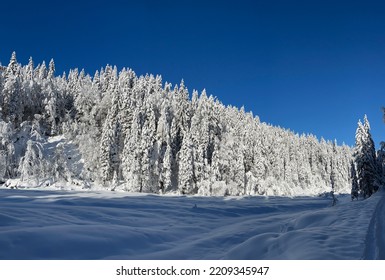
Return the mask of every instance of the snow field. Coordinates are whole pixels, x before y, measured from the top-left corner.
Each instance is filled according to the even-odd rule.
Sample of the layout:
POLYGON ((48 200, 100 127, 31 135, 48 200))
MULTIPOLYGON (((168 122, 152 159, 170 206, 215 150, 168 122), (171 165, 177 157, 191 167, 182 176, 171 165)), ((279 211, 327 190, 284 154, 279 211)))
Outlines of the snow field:
POLYGON ((331 199, 327 197, 225 197, 167 196, 132 194, 112 192, 70 192, 43 190, 18 190, 0 189, 0 259, 211 259, 348 259, 379 258, 383 257, 383 241, 379 241, 373 245, 370 237, 372 232, 379 235, 378 229, 383 224, 370 218, 375 214, 380 215, 383 211, 383 192, 378 192, 369 199, 351 202, 348 195, 340 195, 337 206, 331 207, 331 199), (376 254, 369 254, 370 246, 376 247, 376 254))

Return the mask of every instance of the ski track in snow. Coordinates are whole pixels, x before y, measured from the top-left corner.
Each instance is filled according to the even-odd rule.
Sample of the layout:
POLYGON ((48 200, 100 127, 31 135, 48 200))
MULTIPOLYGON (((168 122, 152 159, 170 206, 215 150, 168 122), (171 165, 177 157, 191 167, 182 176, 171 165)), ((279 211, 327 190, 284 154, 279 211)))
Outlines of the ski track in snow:
POLYGON ((385 210, 385 199, 384 190, 381 190, 382 198, 377 205, 373 215, 371 219, 366 237, 365 244, 365 248, 364 252, 363 259, 372 260, 378 259, 385 260, 385 228, 384 224, 385 210))
POLYGON ((385 210, 384 192, 378 192, 369 199, 350 202, 350 195, 339 196, 340 201, 336 206, 330 207, 332 199, 324 197, 301 197, 295 198, 273 197, 233 197, 227 198, 144 195, 110 192, 83 191, 19 190, 0 189, 0 259, 344 259, 383 258, 385 242, 382 234, 384 227, 381 221, 385 210), (367 218, 374 214, 373 219, 367 218))

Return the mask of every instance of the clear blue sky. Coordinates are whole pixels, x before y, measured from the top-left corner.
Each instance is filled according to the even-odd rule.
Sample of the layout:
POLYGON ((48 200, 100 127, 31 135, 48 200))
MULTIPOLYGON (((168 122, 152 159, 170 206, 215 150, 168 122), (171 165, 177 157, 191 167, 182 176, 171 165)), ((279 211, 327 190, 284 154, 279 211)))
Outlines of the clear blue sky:
POLYGON ((324 138, 353 145, 357 122, 366 112, 372 127, 372 132, 376 145, 385 138, 385 125, 382 121, 381 107, 385 104, 385 1, 328 1, 281 1, 275 0, 199 1, 115 1, 72 1, 19 1, 2 1, 0 12, 0 62, 7 64, 12 51, 16 51, 19 62, 27 64, 29 55, 33 57, 36 64, 54 58, 59 74, 72 68, 83 68, 91 74, 108 64, 131 68, 139 75, 149 73, 162 75, 164 81, 179 83, 182 78, 189 89, 206 90, 224 103, 241 106, 259 116, 262 121, 290 129, 299 133, 311 133, 324 138))

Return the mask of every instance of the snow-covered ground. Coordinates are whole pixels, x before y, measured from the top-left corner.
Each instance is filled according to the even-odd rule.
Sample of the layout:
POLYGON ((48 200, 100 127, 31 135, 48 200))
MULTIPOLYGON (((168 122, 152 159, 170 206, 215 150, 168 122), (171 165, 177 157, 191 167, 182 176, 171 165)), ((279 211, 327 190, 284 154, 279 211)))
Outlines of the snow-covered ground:
POLYGON ((336 206, 331 207, 331 197, 300 197, 296 198, 274 197, 228 197, 222 198, 146 195, 111 192, 0 189, 0 259, 368 259, 385 258, 385 244, 384 235, 385 197, 383 191, 376 193, 370 199, 351 202, 349 196, 341 195, 336 206))

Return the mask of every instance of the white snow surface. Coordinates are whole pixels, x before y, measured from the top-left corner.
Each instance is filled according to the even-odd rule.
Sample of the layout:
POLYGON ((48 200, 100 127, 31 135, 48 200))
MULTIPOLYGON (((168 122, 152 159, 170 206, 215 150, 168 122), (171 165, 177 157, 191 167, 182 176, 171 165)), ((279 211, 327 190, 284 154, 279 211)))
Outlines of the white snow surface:
POLYGON ((107 191, 68 191, 29 189, 4 189, 0 190, 0 259, 299 259, 385 259, 384 221, 385 211, 385 191, 380 191, 368 199, 351 202, 349 195, 339 195, 337 206, 331 207, 331 197, 211 197, 132 194, 107 191))

